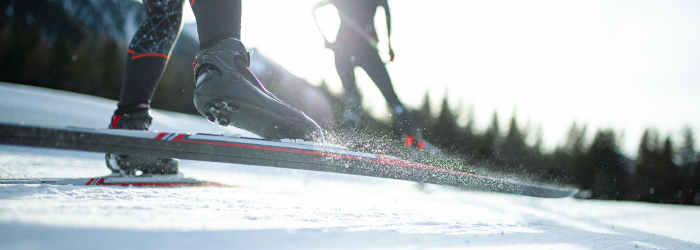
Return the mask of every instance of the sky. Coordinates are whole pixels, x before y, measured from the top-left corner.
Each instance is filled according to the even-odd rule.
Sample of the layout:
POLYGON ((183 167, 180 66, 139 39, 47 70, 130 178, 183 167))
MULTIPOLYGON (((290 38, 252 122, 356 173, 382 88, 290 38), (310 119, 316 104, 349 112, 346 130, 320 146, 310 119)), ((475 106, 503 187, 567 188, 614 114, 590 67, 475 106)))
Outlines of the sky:
MULTIPOLYGON (((611 128, 621 132, 623 140, 621 146, 627 154, 634 154, 644 128, 656 128, 664 136, 671 135, 679 144, 681 128, 690 126, 700 134, 700 116, 696 110, 700 103, 700 32, 700 2, 689 0, 624 0, 612 1, 600 0, 578 1, 573 0, 407 1, 390 1, 392 20, 392 44, 396 53, 396 61, 387 65, 396 91, 407 107, 419 107, 427 90, 431 96, 434 109, 438 108, 442 97, 447 94, 465 123, 468 111, 473 110, 480 131, 485 129, 494 112, 498 112, 503 128, 515 112, 521 125, 542 129, 546 148, 551 148, 562 143, 565 133, 574 121, 588 125, 589 132, 599 128, 611 128)), ((342 88, 334 67, 332 52, 324 48, 322 39, 314 24, 311 12, 315 0, 280 1, 243 1, 242 41, 249 47, 256 47, 293 73, 315 84, 326 80, 333 91, 340 92, 342 88)), ((364 105, 378 117, 388 117, 386 105, 378 90, 364 72, 357 69, 358 83, 364 96, 364 105)), ((339 22, 335 9, 329 6, 318 11, 323 32, 332 39, 339 22)), ((376 17, 380 40, 380 53, 387 59, 385 21, 381 8, 376 17)), ((185 21, 194 21, 193 15, 187 9, 185 21)))

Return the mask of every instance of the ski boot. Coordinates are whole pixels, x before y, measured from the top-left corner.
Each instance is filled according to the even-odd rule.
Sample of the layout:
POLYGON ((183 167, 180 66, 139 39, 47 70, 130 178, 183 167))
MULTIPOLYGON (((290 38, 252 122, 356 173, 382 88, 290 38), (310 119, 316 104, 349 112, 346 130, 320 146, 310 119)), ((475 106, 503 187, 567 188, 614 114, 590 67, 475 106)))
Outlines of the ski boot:
MULTIPOLYGON (((162 159, 141 155, 121 155, 110 153, 105 154, 106 166, 111 170, 113 175, 140 176, 165 175, 177 175, 179 162, 175 159, 169 158, 162 159)), ((109 127, 111 129, 144 130, 148 130, 151 123, 152 119, 146 106, 124 113, 120 109, 113 115, 109 127)))
POLYGON ((423 139, 421 134, 416 127, 413 119, 410 113, 402 106, 397 106, 393 108, 392 112, 394 119, 394 125, 395 129, 400 136, 404 146, 411 148, 416 148, 420 150, 437 151, 437 148, 423 139))
POLYGON ((362 117, 359 112, 351 109, 346 109, 343 113, 341 125, 340 127, 342 128, 349 129, 356 129, 360 127, 362 122, 362 117))
POLYGON ((348 91, 346 90, 343 97, 344 103, 344 110, 342 116, 342 120, 340 124, 340 128, 345 129, 355 130, 359 128, 362 124, 363 119, 363 115, 361 105, 361 97, 357 91, 348 91))
POLYGON ((193 98, 195 107, 200 114, 209 120, 223 126, 232 125, 252 132, 269 139, 290 139, 323 140, 322 130, 319 125, 303 113, 283 102, 266 89, 249 69, 250 57, 244 46, 238 39, 228 38, 220 41, 208 48, 202 49, 196 57, 195 62, 195 79, 196 85, 193 98))

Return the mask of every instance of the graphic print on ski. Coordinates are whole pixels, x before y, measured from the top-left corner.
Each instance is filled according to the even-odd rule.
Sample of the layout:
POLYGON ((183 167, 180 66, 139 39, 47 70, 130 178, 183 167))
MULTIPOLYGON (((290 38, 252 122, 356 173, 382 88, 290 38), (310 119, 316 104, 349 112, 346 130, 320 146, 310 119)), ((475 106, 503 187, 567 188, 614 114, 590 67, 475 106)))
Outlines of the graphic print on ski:
POLYGON ((554 187, 521 182, 505 179, 482 176, 403 160, 388 156, 351 151, 338 146, 244 138, 205 134, 162 133, 143 131, 97 129, 69 127, 65 128, 28 126, 13 124, 0 123, 0 143, 5 144, 77 150, 93 152, 108 152, 122 154, 147 154, 153 156, 205 161, 245 164, 273 167, 330 172, 407 180, 442 185, 446 185, 473 190, 509 193, 540 197, 567 197, 576 193, 575 189, 554 187))

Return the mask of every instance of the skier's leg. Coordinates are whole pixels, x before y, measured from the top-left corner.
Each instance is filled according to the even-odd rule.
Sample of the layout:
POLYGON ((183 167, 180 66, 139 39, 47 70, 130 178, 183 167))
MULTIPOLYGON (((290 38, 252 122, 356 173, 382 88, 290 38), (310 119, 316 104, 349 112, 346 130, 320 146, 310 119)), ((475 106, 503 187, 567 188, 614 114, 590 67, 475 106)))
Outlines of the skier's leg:
MULTIPOLYGON (((143 0, 147 15, 146 19, 134 36, 129 45, 125 78, 121 88, 120 99, 117 109, 112 117, 109 128, 116 129, 148 130, 152 119, 149 113, 150 102, 166 65, 170 52, 179 32, 182 14, 182 0, 143 0)), ((113 173, 133 175, 138 171, 145 175, 156 174, 176 174, 178 170, 178 162, 174 159, 160 159, 141 156, 119 155, 107 153, 106 158, 107 166, 113 173)))
POLYGON ((240 40, 240 26, 241 0, 189 0, 197 21, 199 37, 202 42, 201 48, 196 58, 195 74, 196 78, 196 85, 193 97, 195 106, 199 113, 212 121, 225 126, 231 124, 258 134, 266 138, 287 138, 322 139, 322 132, 320 127, 306 115, 281 101, 265 89, 249 69, 250 57, 246 49, 240 40))
POLYGON ((335 50, 335 66, 342 83, 344 91, 344 107, 343 120, 340 126, 359 127, 361 122, 361 96, 357 87, 354 71, 355 65, 352 54, 345 48, 341 45, 338 45, 335 50))
POLYGON ((417 136, 417 129, 410 113, 400 101, 394 90, 389 74, 384 64, 381 60, 376 50, 369 47, 366 47, 361 55, 358 63, 367 73, 374 82, 386 100, 389 106, 395 121, 399 133, 404 136, 417 136))
POLYGON ((133 111, 147 109, 163 73, 171 50, 180 30, 182 14, 182 0, 144 0, 147 17, 133 37, 129 45, 127 58, 125 78, 121 88, 118 113, 126 113, 133 111))
POLYGON ((241 22, 241 11, 242 5, 241 0, 188 0, 196 19, 197 28, 201 49, 213 47, 219 41, 229 38, 234 38, 240 40, 241 22))

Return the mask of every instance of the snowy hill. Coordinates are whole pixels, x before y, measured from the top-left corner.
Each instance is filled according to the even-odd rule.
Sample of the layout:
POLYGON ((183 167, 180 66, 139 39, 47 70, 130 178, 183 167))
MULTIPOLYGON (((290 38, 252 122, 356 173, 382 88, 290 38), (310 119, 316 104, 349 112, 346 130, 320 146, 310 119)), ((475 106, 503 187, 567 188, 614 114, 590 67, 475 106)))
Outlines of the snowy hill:
MULTIPOLYGON (((187 176, 233 184, 235 188, 139 188, 27 185, 0 185, 0 249, 230 249, 700 249, 700 207, 567 199, 545 199, 490 193, 460 191, 451 188, 385 179, 251 166, 184 161, 181 168, 187 176)), ((66 126, 104 127, 116 104, 109 100, 76 94, 11 84, 0 83, 0 122, 66 126)), ((81 177, 107 174, 102 154, 75 152, 0 145, 0 178, 81 177)), ((251 135, 244 130, 217 127, 198 117, 168 112, 154 111, 154 129, 251 135)))

